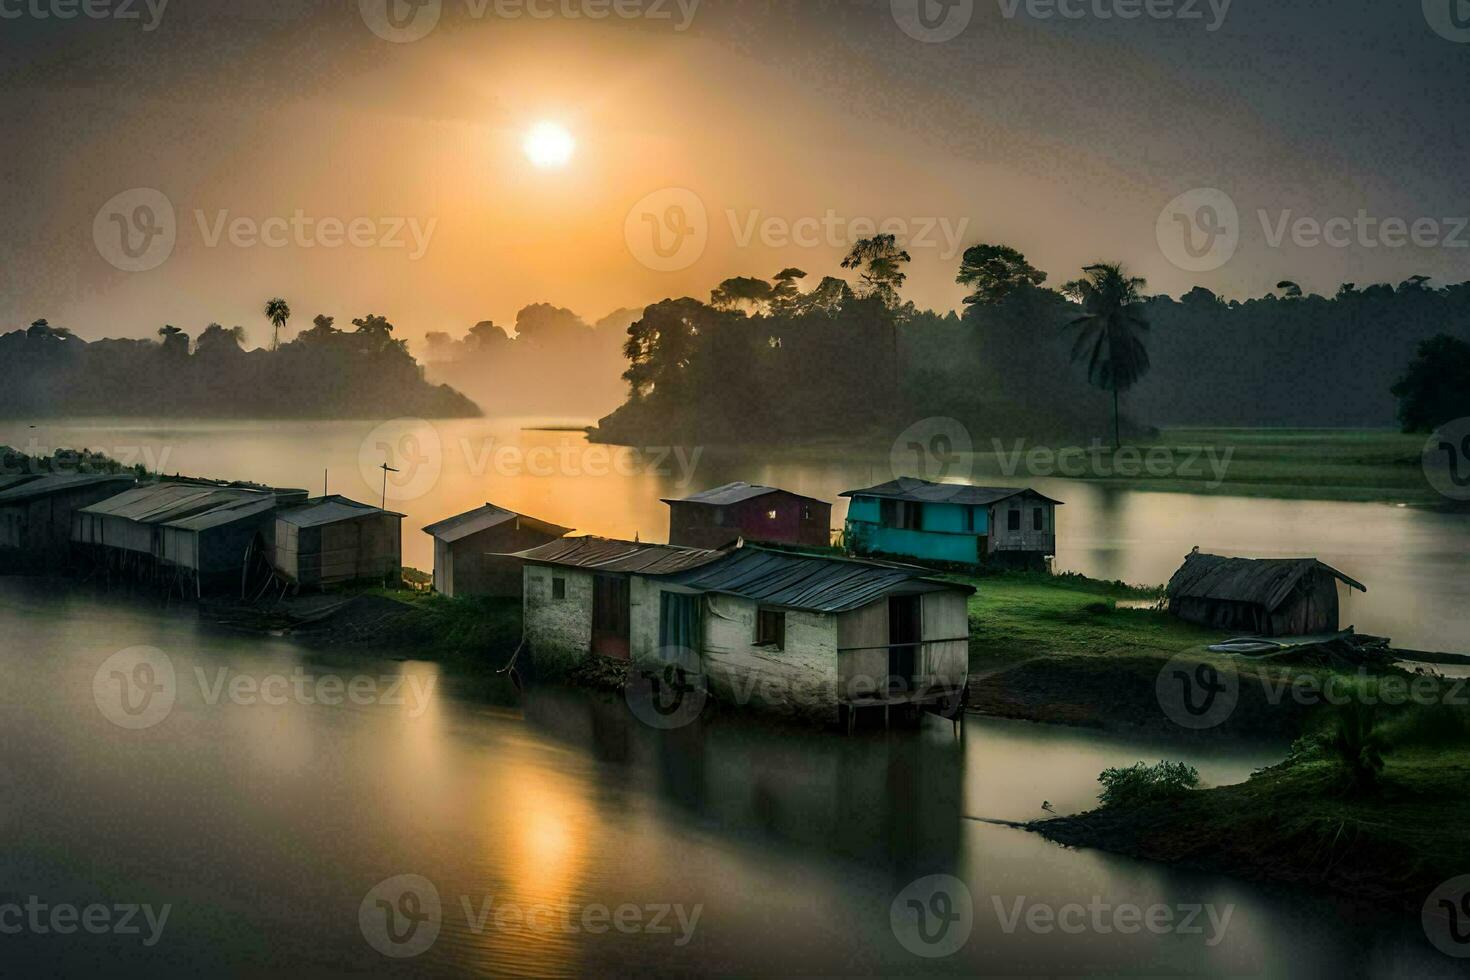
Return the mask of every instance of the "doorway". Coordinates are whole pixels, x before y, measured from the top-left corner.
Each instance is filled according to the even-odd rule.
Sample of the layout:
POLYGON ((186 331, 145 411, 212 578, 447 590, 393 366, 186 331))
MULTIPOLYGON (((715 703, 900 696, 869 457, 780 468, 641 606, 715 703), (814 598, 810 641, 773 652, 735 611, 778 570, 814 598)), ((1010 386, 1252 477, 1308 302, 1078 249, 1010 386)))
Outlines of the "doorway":
POLYGON ((630 604, 628 579, 620 576, 596 575, 593 584, 592 639, 592 652, 597 655, 623 660, 630 660, 630 604))
POLYGON ((889 692, 912 690, 917 668, 919 645, 922 641, 922 616, 921 595, 889 597, 889 692))

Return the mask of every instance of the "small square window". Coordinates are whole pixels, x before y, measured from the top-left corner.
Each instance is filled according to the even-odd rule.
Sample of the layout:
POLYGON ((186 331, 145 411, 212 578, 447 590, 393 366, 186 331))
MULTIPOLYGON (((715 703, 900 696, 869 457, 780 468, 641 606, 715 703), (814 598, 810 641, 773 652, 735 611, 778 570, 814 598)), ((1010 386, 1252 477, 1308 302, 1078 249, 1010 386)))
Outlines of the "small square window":
POLYGON ((1018 509, 1012 509, 1008 511, 1008 530, 1013 531, 1019 531, 1021 528, 1021 511, 1018 509))
POLYGON ((784 649, 784 640, 786 615, 784 610, 763 608, 758 609, 756 645, 770 647, 779 650, 784 649))
POLYGON ((555 600, 561 600, 566 598, 566 580, 562 577, 554 577, 552 581, 552 598, 555 600))
POLYGON ((774 509, 767 511, 768 519, 773 521, 778 519, 778 511, 774 509))

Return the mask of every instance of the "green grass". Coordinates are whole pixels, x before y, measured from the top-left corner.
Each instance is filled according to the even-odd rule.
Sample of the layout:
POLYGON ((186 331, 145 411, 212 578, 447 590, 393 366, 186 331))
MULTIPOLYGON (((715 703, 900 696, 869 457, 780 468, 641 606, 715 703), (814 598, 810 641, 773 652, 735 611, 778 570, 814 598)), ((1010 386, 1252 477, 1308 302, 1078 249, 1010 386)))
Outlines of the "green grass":
POLYGON ((1032 828, 1063 844, 1092 847, 1253 880, 1292 884, 1339 892, 1360 901, 1417 911, 1434 887, 1470 869, 1470 835, 1456 832, 1470 785, 1470 753, 1462 742, 1452 747, 1403 746, 1389 751, 1378 793, 1366 798, 1349 795, 1343 767, 1327 760, 1300 760, 1265 770, 1242 784, 1192 792, 1168 801, 1102 808, 1086 814, 1033 824, 1032 828))
POLYGON ((1140 587, 1089 579, 1079 575, 1050 576, 1040 573, 1010 573, 974 578, 955 577, 977 587, 978 593, 969 600, 972 668, 983 669, 1033 657, 1063 655, 1104 656, 1127 654, 1167 658, 1185 650, 1202 648, 1225 637, 1219 632, 1188 624, 1159 609, 1119 608, 1118 604, 1151 602, 1160 599, 1162 587, 1140 587))

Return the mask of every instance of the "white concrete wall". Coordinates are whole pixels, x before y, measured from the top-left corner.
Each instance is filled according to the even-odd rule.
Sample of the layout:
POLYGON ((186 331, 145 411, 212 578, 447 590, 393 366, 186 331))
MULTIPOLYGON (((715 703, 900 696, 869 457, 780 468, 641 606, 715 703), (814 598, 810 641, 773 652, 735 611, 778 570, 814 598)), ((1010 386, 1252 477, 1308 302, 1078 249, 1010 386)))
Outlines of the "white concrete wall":
POLYGON ((709 595, 704 604, 704 666, 711 689, 718 697, 734 703, 835 721, 837 717, 838 670, 836 617, 830 614, 787 610, 784 650, 755 646, 758 603, 729 596, 709 595))
POLYGON ((524 569, 523 619, 526 640, 537 663, 554 668, 566 668, 583 659, 590 651, 593 575, 579 569, 557 568, 527 563, 524 569), (566 579, 565 599, 553 599, 552 580, 557 577, 566 579))

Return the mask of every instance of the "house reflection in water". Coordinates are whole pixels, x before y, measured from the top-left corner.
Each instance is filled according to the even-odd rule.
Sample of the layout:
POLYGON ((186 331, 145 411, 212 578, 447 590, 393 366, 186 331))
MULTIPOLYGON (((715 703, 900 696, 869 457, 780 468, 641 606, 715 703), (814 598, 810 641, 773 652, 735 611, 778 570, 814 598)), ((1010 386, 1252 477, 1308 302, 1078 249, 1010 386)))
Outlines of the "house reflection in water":
POLYGON ((772 726, 769 720, 733 712, 709 713, 680 728, 659 731, 640 722, 620 696, 588 697, 585 693, 539 689, 527 694, 525 718, 543 733, 602 762, 599 778, 613 788, 656 793, 658 801, 686 813, 691 821, 734 838, 823 850, 913 875, 951 868, 961 844, 964 745, 948 721, 930 717, 917 731, 836 739, 804 729, 772 726))

